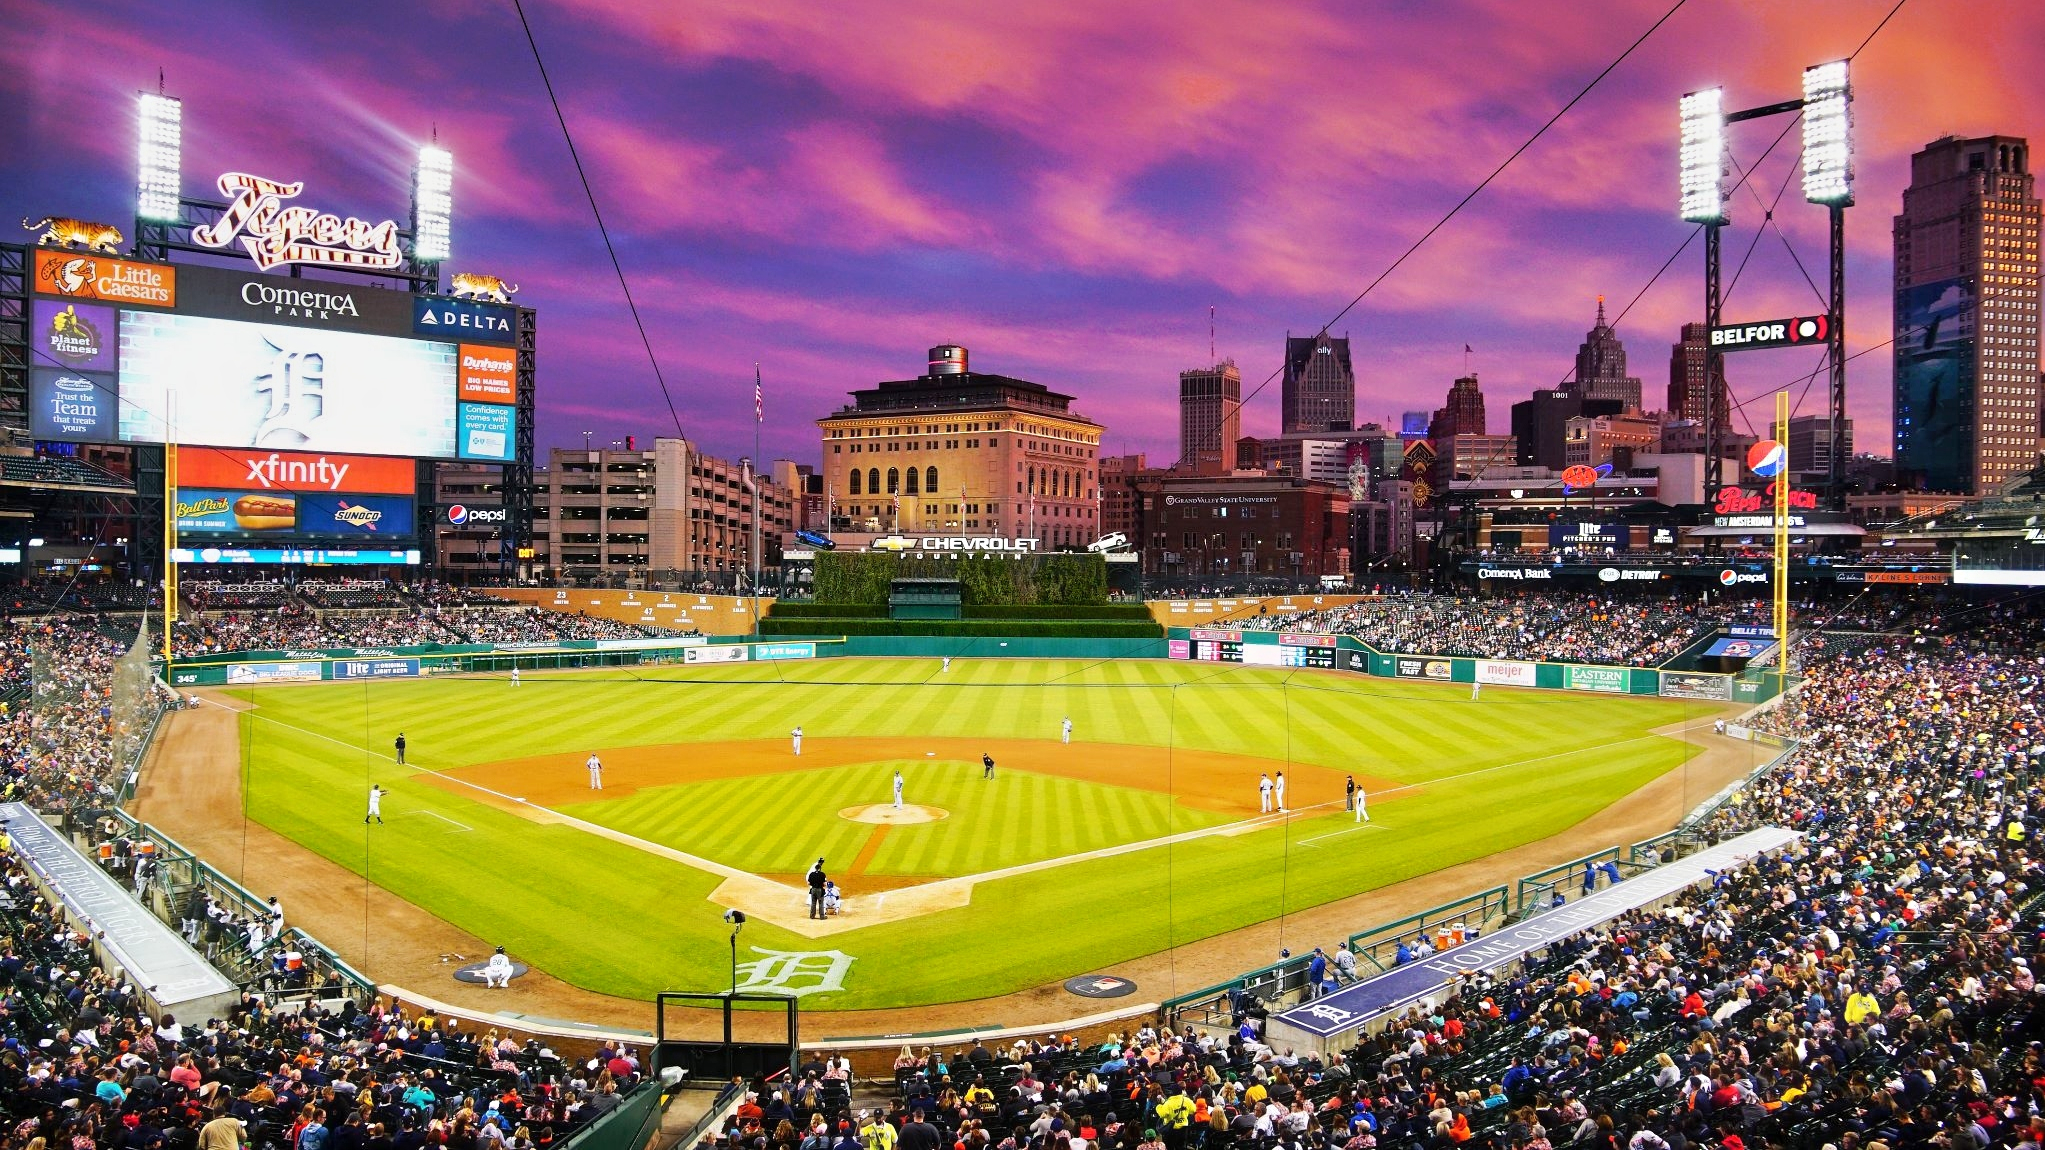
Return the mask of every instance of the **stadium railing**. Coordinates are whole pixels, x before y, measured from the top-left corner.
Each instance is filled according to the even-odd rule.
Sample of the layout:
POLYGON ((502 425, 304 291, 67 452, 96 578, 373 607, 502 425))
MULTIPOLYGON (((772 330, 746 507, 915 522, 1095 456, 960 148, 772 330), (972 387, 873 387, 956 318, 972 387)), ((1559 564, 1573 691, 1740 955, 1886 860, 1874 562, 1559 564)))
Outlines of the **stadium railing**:
POLYGON ((1311 959, 1309 955, 1298 955, 1162 1002, 1158 1010, 1167 1025, 1175 1029, 1183 1023, 1219 1030, 1232 1029, 1236 1002, 1241 996, 1252 995, 1267 1005, 1276 1006, 1289 995, 1306 989, 1308 967, 1311 959))
MULTIPOLYGON (((300 929, 287 927, 283 938, 252 954, 241 933, 227 930, 208 960, 247 989, 263 991, 273 1004, 351 998, 362 1004, 375 999, 377 985, 341 960, 333 951, 300 929), (287 944, 302 955, 305 969, 302 978, 286 980, 277 976, 270 958, 287 944)), ((119 810, 108 812, 120 827, 117 835, 154 844, 159 877, 150 885, 155 897, 142 899, 143 906, 167 925, 178 926, 183 917, 182 911, 195 887, 239 921, 267 919, 269 912, 266 902, 179 844, 175 839, 119 810)))
POLYGON ((1367 961, 1383 972, 1396 965, 1396 949, 1401 940, 1432 932, 1443 926, 1476 923, 1478 930, 1487 932, 1508 919, 1511 904, 1508 887, 1501 885, 1351 935, 1347 943, 1361 963, 1367 961))
POLYGON ((1521 877, 1517 882, 1514 895, 1514 915, 1521 918, 1548 908, 1555 892, 1566 889, 1572 879, 1579 881, 1586 865, 1592 868, 1594 886, 1604 876, 1600 868, 1608 863, 1618 865, 1623 873, 1630 868, 1636 873, 1642 868, 1632 862, 1619 846, 1611 846, 1521 877))

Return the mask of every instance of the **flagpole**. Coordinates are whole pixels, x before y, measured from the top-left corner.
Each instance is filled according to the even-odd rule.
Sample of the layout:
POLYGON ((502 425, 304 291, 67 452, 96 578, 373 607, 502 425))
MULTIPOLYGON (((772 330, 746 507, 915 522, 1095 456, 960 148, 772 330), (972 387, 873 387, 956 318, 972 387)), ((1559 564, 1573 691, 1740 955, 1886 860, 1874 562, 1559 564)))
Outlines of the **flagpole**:
POLYGON ((763 396, 760 366, 756 361, 755 412, 755 436, 752 543, 754 612, 754 629, 756 638, 759 630, 761 580, 763 568, 762 543, 762 485, 760 477, 761 451, 761 431, 763 423, 763 396))

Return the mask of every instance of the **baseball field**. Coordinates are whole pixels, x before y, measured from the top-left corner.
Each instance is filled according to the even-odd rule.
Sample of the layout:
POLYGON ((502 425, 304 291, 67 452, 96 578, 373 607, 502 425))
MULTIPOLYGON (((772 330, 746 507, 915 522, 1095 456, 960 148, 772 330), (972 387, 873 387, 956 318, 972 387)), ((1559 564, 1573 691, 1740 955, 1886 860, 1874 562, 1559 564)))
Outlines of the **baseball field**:
POLYGON ((892 1007, 975 999, 1057 981, 1555 835, 1684 761, 1696 748, 1652 731, 1692 713, 1666 699, 1492 689, 1473 701, 1467 687, 1159 661, 964 660, 834 660, 554 673, 401 681, 231 688, 218 697, 240 711, 243 804, 249 818, 551 975, 596 992, 643 1000, 661 989, 723 990, 732 980, 727 907, 750 916, 737 943, 741 984, 801 993, 806 1010, 892 1007), (844 893, 841 914, 810 919, 802 875, 819 856, 844 893), (1259 776, 1285 773, 1287 814, 1260 811, 1259 776), (1350 776, 1369 798, 1367 824, 1343 808, 1350 776), (381 824, 364 823, 370 786, 385 787, 381 824), (602 762, 602 790, 592 789, 586 760, 602 762), (400 731, 409 745, 405 766, 392 757, 400 731))

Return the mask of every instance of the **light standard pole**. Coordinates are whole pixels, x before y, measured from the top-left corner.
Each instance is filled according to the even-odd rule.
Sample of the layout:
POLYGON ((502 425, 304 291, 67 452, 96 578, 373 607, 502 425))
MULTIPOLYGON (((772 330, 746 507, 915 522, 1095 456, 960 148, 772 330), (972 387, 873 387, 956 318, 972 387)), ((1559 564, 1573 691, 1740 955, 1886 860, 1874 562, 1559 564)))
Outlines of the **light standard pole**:
POLYGON ((724 920, 732 926, 730 937, 731 969, 731 978, 729 996, 735 996, 737 984, 736 973, 736 945, 739 934, 746 921, 746 915, 741 910, 730 909, 725 912, 724 920))

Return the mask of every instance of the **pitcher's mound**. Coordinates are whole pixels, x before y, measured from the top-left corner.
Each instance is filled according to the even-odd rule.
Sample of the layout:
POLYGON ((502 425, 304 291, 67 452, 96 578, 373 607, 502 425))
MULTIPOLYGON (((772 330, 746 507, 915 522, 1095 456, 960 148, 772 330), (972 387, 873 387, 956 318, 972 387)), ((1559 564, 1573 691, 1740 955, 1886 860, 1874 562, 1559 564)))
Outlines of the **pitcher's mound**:
POLYGON ((890 804, 873 804, 843 808, 839 813, 840 818, 863 823, 900 825, 923 823, 941 820, 948 817, 948 811, 932 806, 906 804, 898 809, 890 804))

